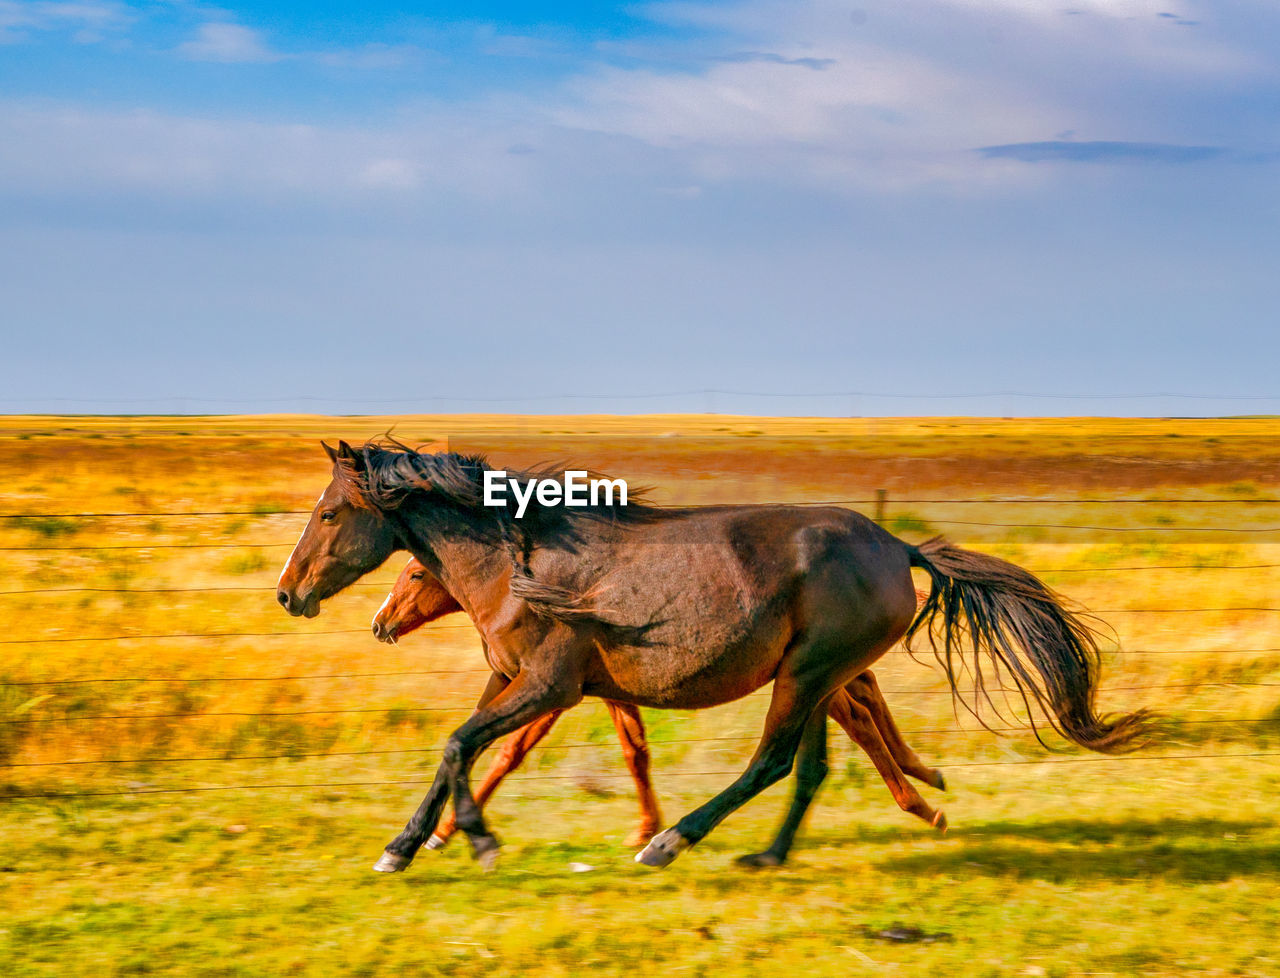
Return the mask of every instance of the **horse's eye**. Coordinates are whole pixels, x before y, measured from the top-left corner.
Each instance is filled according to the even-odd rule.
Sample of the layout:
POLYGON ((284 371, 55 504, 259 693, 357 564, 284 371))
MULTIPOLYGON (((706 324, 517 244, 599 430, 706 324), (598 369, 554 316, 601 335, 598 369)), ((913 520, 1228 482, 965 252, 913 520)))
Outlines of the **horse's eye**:
POLYGON ((410 575, 410 580, 416 582, 422 580, 424 576, 423 572, 416 572, 410 575))
POLYGON ((334 511, 325 511, 321 513, 321 521, 327 523, 332 522, 335 518, 336 515, 334 511))

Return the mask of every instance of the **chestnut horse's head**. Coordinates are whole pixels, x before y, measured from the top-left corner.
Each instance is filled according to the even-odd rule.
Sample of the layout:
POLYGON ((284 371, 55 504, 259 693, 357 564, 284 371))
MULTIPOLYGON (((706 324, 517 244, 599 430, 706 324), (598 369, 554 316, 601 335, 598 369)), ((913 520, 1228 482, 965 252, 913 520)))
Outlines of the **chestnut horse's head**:
POLYGON ((376 638, 389 644, 395 644, 400 637, 444 615, 461 610, 460 606, 437 579, 414 557, 402 570, 393 588, 373 619, 372 629, 376 638))
POLYGON ((319 499, 309 521, 282 572, 277 587, 277 600, 290 615, 312 617, 318 615, 320 602, 342 590, 384 562, 391 554, 402 546, 395 523, 352 489, 363 478, 364 458, 343 441, 336 450, 323 445, 334 466, 334 478, 319 499))

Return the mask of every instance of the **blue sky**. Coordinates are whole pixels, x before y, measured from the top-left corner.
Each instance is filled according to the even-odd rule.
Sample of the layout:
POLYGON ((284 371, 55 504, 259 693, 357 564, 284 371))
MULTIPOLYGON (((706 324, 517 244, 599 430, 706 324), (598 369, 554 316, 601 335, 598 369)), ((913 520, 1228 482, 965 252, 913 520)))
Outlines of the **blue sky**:
POLYGON ((1280 8, 1271 3, 1176 0, 962 0, 419 4, 237 4, 0 0, 0 411, 713 410, 776 413, 1251 413, 1280 411, 1277 246, 1280 242, 1280 8))

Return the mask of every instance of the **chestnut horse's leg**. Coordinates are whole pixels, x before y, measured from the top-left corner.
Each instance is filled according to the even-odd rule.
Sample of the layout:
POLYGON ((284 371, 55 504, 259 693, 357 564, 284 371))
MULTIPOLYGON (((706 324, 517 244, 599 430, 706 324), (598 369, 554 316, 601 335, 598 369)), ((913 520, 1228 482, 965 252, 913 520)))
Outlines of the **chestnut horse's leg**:
POLYGON ((625 761, 634 781, 640 806, 640 823, 623 845, 634 848, 644 845, 661 828, 662 819, 658 802, 649 777, 650 755, 645 736, 645 729, 638 707, 606 699, 605 703, 616 728, 625 761))
POLYGON ((916 815, 941 831, 945 831, 947 826, 945 815, 940 811, 935 812, 925 801, 907 779, 886 746, 869 710, 850 695, 846 689, 840 689, 831 699, 828 705, 829 713, 868 755, 898 804, 904 810, 916 815))
POLYGON ((795 835, 812 800, 828 772, 827 750, 826 705, 822 703, 813 711, 805 728, 796 757, 796 780, 792 803, 777 836, 769 849, 763 852, 741 856, 735 861, 740 865, 752 867, 777 866, 784 862, 793 843, 795 835))
POLYGON ((582 696, 580 683, 572 683, 563 675, 556 682, 522 671, 482 706, 450 736, 432 790, 402 831, 386 848, 374 869, 385 872, 405 870, 436 826, 444 803, 444 791, 435 796, 436 785, 442 781, 452 787, 457 827, 467 833, 476 857, 486 869, 496 861, 498 842, 488 831, 469 786, 468 775, 475 757, 494 740, 554 710, 568 708, 580 701, 582 696))
MULTIPOLYGON (((493 762, 476 794, 476 804, 482 808, 505 777, 519 766, 532 748, 544 738, 564 711, 555 710, 518 730, 507 739, 500 754, 493 762)), ((439 826, 425 844, 428 849, 442 849, 456 829, 456 817, 452 813, 444 816, 439 826)))
POLYGON ((945 780, 940 770, 928 767, 906 743, 889 710, 873 673, 867 670, 844 687, 853 698, 870 712, 876 727, 897 764, 903 772, 937 789, 946 790, 945 780))

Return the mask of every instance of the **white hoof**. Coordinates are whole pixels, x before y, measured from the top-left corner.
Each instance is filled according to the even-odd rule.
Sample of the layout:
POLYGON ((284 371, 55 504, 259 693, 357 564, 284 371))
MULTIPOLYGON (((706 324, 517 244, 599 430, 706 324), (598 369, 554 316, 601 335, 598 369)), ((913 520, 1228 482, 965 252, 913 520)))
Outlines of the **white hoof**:
POLYGON ((682 852, 690 846, 690 842, 674 828, 670 828, 656 835, 642 851, 637 854, 635 858, 638 863, 655 868, 662 868, 668 866, 682 852))
POLYGON ((412 859, 385 851, 372 869, 377 872, 387 873, 402 872, 411 864, 412 859))
POLYGON ((438 835, 433 833, 429 838, 422 848, 429 850, 442 850, 447 844, 448 840, 438 835))

